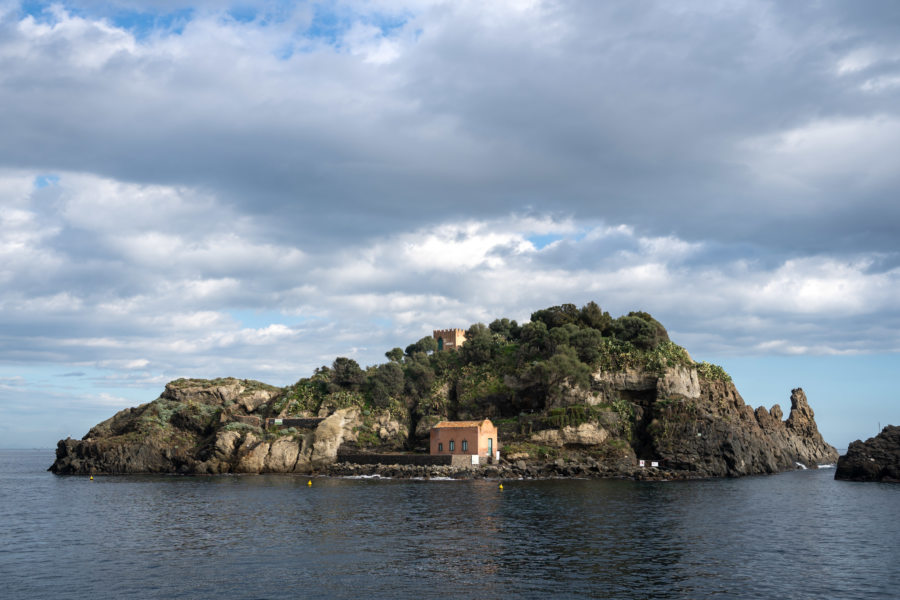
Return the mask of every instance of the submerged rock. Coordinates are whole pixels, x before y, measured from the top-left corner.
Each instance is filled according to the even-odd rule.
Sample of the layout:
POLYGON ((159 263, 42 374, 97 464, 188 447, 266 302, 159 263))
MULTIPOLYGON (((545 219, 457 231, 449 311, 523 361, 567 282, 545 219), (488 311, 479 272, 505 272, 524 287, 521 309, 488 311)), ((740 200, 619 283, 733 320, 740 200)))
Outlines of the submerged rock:
POLYGON ((878 435, 863 442, 858 440, 851 443, 846 454, 839 458, 834 479, 843 480, 885 482, 900 482, 900 426, 887 425, 878 435))

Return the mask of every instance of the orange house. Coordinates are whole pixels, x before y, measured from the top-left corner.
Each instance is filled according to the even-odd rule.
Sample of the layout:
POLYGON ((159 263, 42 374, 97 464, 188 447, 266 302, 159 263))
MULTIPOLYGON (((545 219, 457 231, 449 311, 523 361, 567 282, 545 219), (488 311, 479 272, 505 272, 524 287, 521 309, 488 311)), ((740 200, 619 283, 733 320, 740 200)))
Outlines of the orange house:
POLYGON ((439 423, 432 428, 430 434, 430 455, 476 455, 496 461, 499 455, 497 429, 488 418, 481 421, 444 421, 439 423))

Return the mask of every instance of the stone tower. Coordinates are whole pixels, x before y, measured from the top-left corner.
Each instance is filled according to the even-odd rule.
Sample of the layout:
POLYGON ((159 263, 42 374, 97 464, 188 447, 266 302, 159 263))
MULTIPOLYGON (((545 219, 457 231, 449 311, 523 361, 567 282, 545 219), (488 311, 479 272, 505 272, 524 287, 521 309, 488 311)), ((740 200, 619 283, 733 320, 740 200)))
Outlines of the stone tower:
POLYGON ((433 338, 437 341, 438 351, 447 350, 451 349, 456 350, 465 343, 465 330, 459 329, 446 329, 444 330, 433 330, 433 338))

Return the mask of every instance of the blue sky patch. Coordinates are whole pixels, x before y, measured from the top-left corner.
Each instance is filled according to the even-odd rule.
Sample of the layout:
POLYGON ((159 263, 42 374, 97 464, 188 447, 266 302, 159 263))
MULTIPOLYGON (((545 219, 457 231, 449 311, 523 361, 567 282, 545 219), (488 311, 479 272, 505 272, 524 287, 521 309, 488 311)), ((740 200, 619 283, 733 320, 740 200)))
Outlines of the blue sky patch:
POLYGON ((526 239, 533 244, 536 249, 540 250, 557 241, 563 239, 563 236, 558 234, 542 234, 540 235, 536 235, 528 236, 526 239))
POLYGON ((34 186, 36 189, 40 189, 59 184, 60 178, 58 175, 46 174, 36 176, 34 182, 34 186))
POLYGON ((181 34, 186 24, 190 21, 193 14, 193 9, 184 9, 168 13, 143 12, 135 11, 120 11, 108 17, 115 26, 129 31, 139 40, 147 37, 151 34, 163 32, 177 35, 181 34))

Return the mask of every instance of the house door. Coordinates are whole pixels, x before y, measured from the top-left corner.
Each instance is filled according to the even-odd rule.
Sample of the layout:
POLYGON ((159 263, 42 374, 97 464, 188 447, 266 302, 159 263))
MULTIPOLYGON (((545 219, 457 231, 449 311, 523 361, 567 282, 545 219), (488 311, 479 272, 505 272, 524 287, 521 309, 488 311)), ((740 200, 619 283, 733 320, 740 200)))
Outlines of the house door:
POLYGON ((492 460, 494 455, 493 452, 493 442, 492 438, 488 438, 488 455, 492 460))
POLYGON ((438 342, 437 347, 438 345, 438 351, 442 351, 444 348, 444 341, 442 337, 439 337, 437 341, 438 342))

